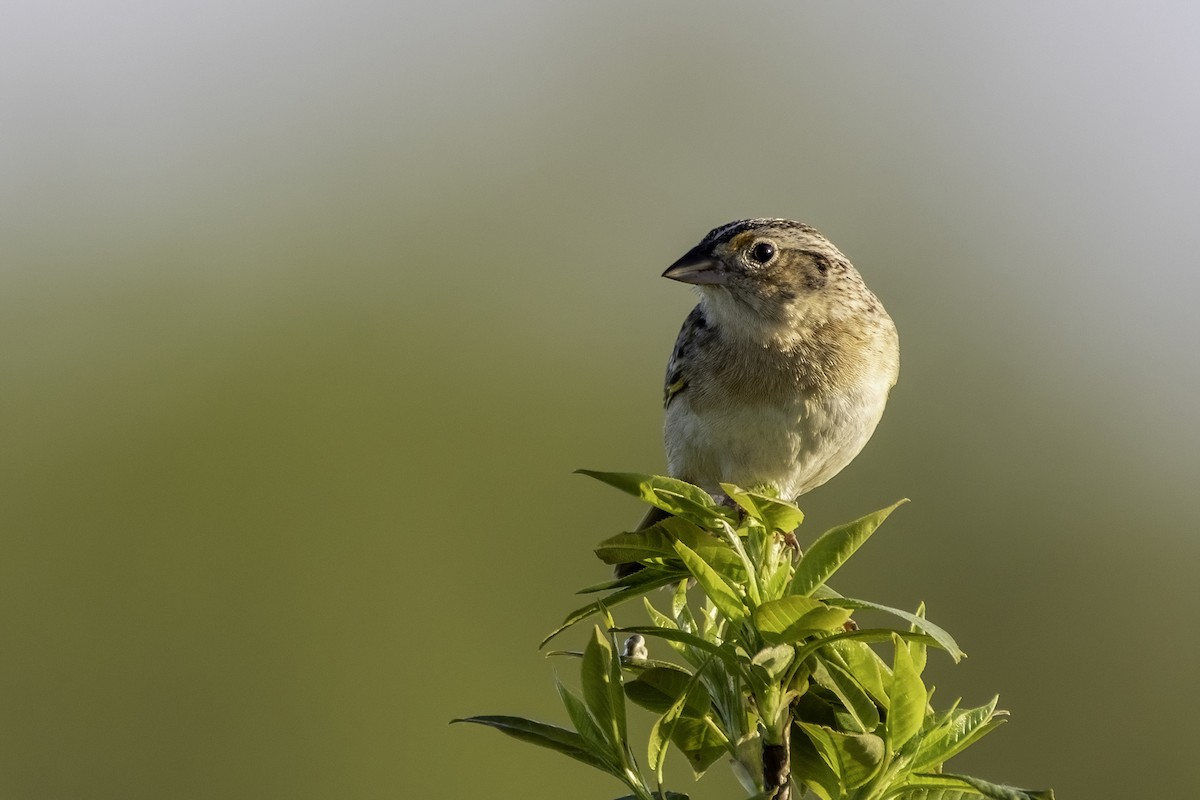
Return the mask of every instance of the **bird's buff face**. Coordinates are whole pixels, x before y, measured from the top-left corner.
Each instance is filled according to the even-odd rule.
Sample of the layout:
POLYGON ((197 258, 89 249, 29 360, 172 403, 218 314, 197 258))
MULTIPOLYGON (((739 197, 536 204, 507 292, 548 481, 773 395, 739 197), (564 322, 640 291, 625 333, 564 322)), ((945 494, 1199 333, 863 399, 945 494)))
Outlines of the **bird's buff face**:
POLYGON ((839 284, 862 281, 838 249, 810 226, 785 220, 742 220, 715 230, 662 274, 666 277, 697 286, 713 314, 732 325, 733 329, 771 338, 793 328, 800 317, 818 325, 827 320, 835 309, 839 284))

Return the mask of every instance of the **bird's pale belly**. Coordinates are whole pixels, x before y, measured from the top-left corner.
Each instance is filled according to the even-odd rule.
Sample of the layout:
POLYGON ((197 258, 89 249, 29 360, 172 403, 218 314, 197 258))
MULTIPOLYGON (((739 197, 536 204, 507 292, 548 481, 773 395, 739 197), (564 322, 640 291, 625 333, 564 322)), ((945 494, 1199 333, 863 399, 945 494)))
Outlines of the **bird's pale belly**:
POLYGON ((798 397, 795 402, 782 404, 734 404, 697 413, 689 403, 673 403, 664 421, 669 473, 716 493, 720 492, 719 483, 726 482, 748 488, 763 485, 773 485, 781 497, 794 498, 826 482, 844 468, 864 447, 881 417, 887 390, 878 398, 840 396, 829 398, 798 397))

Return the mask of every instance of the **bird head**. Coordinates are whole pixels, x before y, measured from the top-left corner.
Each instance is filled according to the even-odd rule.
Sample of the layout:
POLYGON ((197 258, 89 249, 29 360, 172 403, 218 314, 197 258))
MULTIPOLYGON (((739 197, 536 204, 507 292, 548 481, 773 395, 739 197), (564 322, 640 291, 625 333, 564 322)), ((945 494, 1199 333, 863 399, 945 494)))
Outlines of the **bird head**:
POLYGON ((816 229, 802 223, 784 219, 747 219, 718 227, 665 271, 662 276, 697 286, 707 307, 720 319, 743 331, 768 335, 779 326, 790 327, 803 318, 815 325, 853 311, 864 295, 868 303, 875 301, 848 259, 816 229))

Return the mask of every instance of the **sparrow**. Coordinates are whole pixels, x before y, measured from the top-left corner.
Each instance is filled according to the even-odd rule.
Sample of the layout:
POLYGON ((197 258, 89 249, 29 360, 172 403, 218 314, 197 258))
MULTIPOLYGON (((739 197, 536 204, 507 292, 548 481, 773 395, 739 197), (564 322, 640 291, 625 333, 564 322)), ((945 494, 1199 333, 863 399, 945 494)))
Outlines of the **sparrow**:
MULTIPOLYGON (((695 286, 701 299, 683 323, 666 369, 664 440, 669 474, 722 497, 721 483, 772 490, 780 497, 791 501, 830 480, 860 452, 876 428, 899 371, 898 335, 893 321, 846 256, 812 226, 785 219, 745 219, 717 227, 663 273, 664 277, 695 286)), ((645 528, 667 515, 653 508, 639 526, 645 528)), ((635 572, 637 565, 618 565, 618 576, 635 572)))

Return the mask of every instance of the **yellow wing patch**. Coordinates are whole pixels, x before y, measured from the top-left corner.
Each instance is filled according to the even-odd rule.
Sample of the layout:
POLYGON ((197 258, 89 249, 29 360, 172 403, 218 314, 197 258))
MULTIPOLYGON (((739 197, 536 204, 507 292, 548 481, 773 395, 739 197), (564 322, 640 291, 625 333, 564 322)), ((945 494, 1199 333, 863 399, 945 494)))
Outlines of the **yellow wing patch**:
POLYGON ((666 385, 664 391, 664 398, 663 403, 664 409, 668 407, 673 397, 685 388, 687 384, 687 378, 681 377, 673 382, 666 385))

